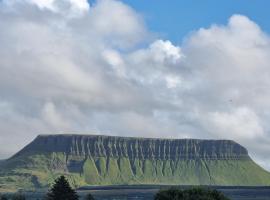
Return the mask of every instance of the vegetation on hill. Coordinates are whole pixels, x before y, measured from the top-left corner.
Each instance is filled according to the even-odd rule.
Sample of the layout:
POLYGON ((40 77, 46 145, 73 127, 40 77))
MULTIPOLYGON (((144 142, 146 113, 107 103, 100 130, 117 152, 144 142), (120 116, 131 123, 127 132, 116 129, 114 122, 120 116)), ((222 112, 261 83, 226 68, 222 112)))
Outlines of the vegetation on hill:
POLYGON ((53 183, 55 177, 64 175, 73 187, 78 187, 88 185, 112 185, 135 184, 156 184, 189 185, 240 185, 261 186, 270 185, 270 174, 252 161, 244 147, 232 141, 220 140, 221 141, 205 140, 175 140, 113 137, 105 136, 55 135, 57 136, 40 136, 11 158, 0 164, 0 191, 9 191, 21 189, 37 189, 47 187, 53 183))

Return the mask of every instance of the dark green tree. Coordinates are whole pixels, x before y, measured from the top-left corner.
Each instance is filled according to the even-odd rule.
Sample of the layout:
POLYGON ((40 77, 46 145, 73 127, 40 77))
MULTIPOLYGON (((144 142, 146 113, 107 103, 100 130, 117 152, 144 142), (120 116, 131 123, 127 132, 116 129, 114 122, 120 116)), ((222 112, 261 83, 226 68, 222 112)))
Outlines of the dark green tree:
POLYGON ((183 198, 183 191, 175 188, 173 188, 166 190, 162 190, 157 193, 154 198, 154 200, 179 200, 177 199, 182 200, 183 198))
POLYGON ((206 188, 196 187, 198 188, 194 188, 183 190, 175 188, 173 188, 166 190, 160 191, 155 195, 154 200, 229 200, 224 194, 216 190, 208 189, 210 188, 206 188))
POLYGON ((0 200, 8 200, 7 196, 5 195, 0 195, 0 200))
POLYGON ((24 195, 20 193, 17 193, 13 195, 11 199, 12 200, 26 200, 25 196, 24 195))
POLYGON ((56 179, 53 185, 49 191, 48 192, 46 198, 48 200, 78 200, 79 198, 79 197, 74 189, 72 189, 69 183, 65 177, 64 176, 60 176, 60 177, 56 179))
POLYGON ((89 193, 89 194, 86 195, 84 199, 85 200, 95 200, 93 196, 89 193))

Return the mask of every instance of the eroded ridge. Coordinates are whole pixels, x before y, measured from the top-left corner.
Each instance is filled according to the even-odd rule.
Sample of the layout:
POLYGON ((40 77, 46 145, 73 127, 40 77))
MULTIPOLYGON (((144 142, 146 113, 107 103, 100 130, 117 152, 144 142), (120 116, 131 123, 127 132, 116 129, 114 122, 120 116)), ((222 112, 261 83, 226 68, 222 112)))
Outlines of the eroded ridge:
POLYGON ((141 159, 159 159, 163 160, 194 159, 198 158, 203 159, 244 159, 249 158, 247 150, 236 142, 229 140, 209 140, 187 139, 171 139, 149 138, 140 138, 94 135, 41 135, 14 156, 17 156, 27 152, 61 152, 67 155, 75 155, 93 157, 126 157, 132 160, 136 158, 141 159))

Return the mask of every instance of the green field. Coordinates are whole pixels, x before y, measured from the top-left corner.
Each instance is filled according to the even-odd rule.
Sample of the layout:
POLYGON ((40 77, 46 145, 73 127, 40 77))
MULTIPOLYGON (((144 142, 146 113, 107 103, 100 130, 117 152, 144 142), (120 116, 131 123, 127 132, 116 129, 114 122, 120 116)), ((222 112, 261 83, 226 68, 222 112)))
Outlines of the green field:
POLYGON ((87 185, 104 185, 127 184, 171 184, 196 185, 270 185, 270 174, 264 170, 251 160, 162 160, 138 159, 130 160, 127 158, 109 158, 103 157, 97 158, 71 157, 67 158, 63 153, 53 153, 46 155, 36 155, 20 156, 15 159, 12 159, 2 164, 0 174, 0 185, 2 189, 18 189, 16 188, 33 189, 42 187, 46 187, 51 183, 57 175, 66 174, 72 185, 76 187, 87 185), (74 166, 67 166, 71 162, 74 166))

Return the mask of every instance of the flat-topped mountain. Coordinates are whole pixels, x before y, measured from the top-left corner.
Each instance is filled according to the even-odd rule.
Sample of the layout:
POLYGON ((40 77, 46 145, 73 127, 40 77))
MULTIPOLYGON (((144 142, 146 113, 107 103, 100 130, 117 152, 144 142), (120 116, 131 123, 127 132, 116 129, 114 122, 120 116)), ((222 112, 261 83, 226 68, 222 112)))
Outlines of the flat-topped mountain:
POLYGON ((91 135, 40 135, 32 142, 14 156, 14 157, 28 153, 41 153, 48 152, 46 153, 54 152, 63 153, 68 156, 78 156, 101 157, 112 157, 114 158, 123 157, 131 159, 173 159, 171 160, 183 159, 249 159, 247 150, 239 144, 229 140, 208 140, 186 139, 167 139, 145 138, 119 137, 113 136, 91 135))
POLYGON ((39 188, 46 187, 57 175, 64 174, 68 177, 73 185, 77 187, 87 185, 137 184, 161 184, 206 185, 270 185, 270 174, 264 170, 251 160, 246 149, 234 141, 224 140, 171 139, 122 137, 95 135, 40 135, 33 141, 12 157, 5 161, 0 163, 0 188, 13 189, 18 188, 39 188))

